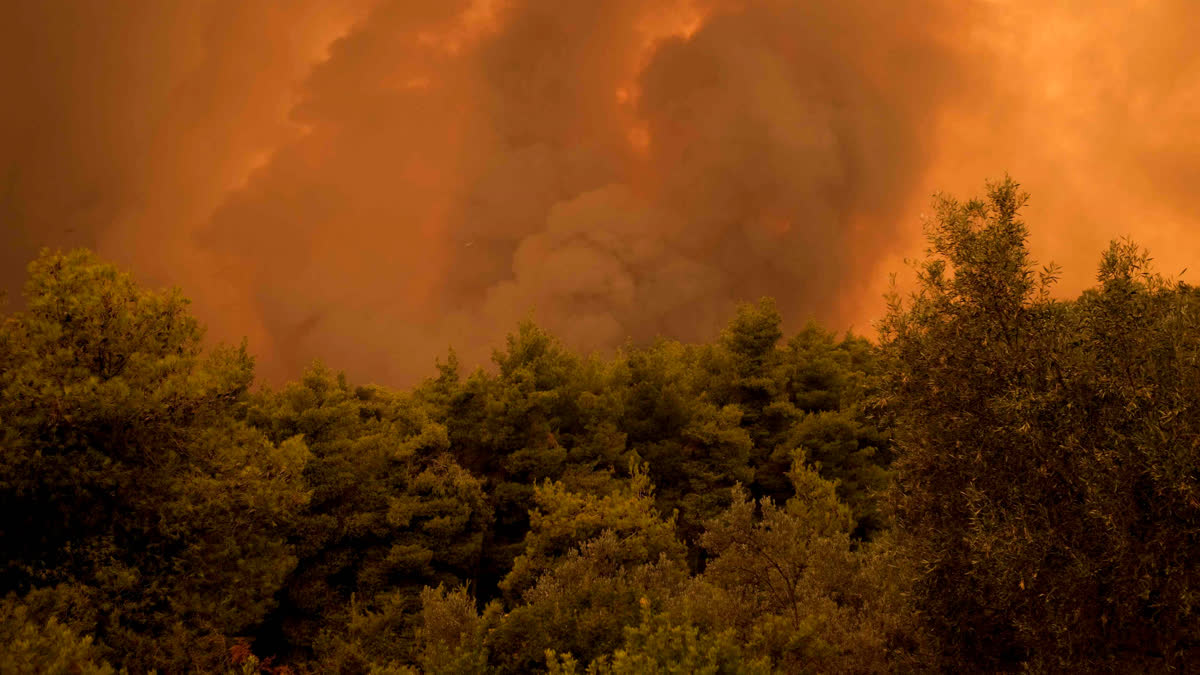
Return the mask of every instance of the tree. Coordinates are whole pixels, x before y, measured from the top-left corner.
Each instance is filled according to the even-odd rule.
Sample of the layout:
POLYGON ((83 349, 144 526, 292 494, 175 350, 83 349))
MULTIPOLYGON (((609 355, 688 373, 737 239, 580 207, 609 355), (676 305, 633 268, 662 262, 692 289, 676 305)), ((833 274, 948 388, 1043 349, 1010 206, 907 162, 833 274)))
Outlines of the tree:
POLYGON ((629 392, 621 429, 627 432, 631 447, 650 463, 653 478, 660 488, 660 507, 665 511, 679 508, 681 531, 685 539, 694 544, 704 522, 728 506, 728 490, 736 481, 744 484, 755 498, 769 496, 781 503, 793 494, 787 476, 795 449, 802 448, 823 477, 836 481, 840 497, 854 508, 856 537, 866 538, 883 526, 877 498, 886 485, 891 457, 888 437, 872 418, 866 406, 879 378, 879 363, 870 344, 849 334, 840 340, 812 323, 780 347, 783 334, 780 315, 770 299, 742 305, 714 345, 687 346, 665 341, 625 356, 629 392))
POLYGON ((858 538, 868 539, 884 527, 884 518, 879 507, 880 498, 890 479, 888 468, 893 460, 886 423, 869 405, 876 391, 882 370, 875 348, 865 339, 848 334, 839 339, 814 323, 810 323, 790 339, 778 355, 781 394, 773 406, 779 418, 768 443, 771 453, 757 469, 754 493, 783 501, 790 495, 791 486, 786 479, 795 449, 801 449, 820 475, 837 486, 837 494, 852 510, 855 521, 854 535, 858 538))
POLYGON ((772 434, 789 421, 790 413, 772 411, 781 424, 771 424, 772 420, 764 419, 771 405, 779 399, 782 392, 777 345, 782 338, 781 318, 772 299, 764 298, 759 303, 742 305, 728 327, 723 331, 717 344, 725 362, 722 369, 727 371, 726 377, 718 381, 716 398, 718 402, 738 405, 743 411, 743 426, 751 431, 751 439, 758 448, 770 448, 772 434))
MULTIPOLYGON (((693 623, 677 623, 669 614, 652 612, 649 600, 641 602, 642 618, 640 625, 627 627, 623 646, 611 654, 602 656, 592 661, 585 671, 590 675, 637 675, 645 673, 704 675, 730 674, 763 675, 772 672, 766 657, 753 658, 730 631, 714 635, 704 634, 693 623)), ((573 675, 578 672, 578 661, 570 654, 560 654, 551 650, 546 654, 550 675, 573 675)))
POLYGON ((201 330, 178 292, 151 293, 84 251, 62 255, 45 254, 30 266, 26 311, 5 317, 0 325, 0 523, 8 561, 0 571, 0 590, 22 595, 58 587, 80 600, 75 611, 92 615, 97 644, 114 651, 133 669, 213 668, 225 638, 255 625, 273 605, 273 595, 295 562, 283 536, 292 511, 308 499, 298 480, 309 454, 302 442, 273 443, 235 418, 253 376, 253 362, 243 349, 217 348, 206 354, 201 350, 201 330))
POLYGON ((429 404, 434 419, 447 427, 451 452, 464 467, 485 481, 485 490, 495 514, 495 524, 484 544, 484 558, 475 586, 483 599, 493 597, 499 584, 523 549, 536 485, 545 480, 562 481, 577 489, 602 493, 613 488, 613 473, 628 464, 625 436, 615 426, 617 400, 609 386, 609 369, 596 359, 581 359, 565 350, 555 339, 529 321, 508 337, 506 349, 492 355, 500 373, 494 376, 480 371, 461 381, 454 357, 440 367, 440 376, 427 382, 415 393, 418 399, 429 404))
POLYGON ((115 675, 116 671, 103 657, 103 650, 97 646, 91 636, 81 636, 69 626, 62 623, 54 616, 41 620, 30 615, 29 608, 10 597, 0 602, 0 672, 18 674, 57 673, 79 673, 83 675, 115 675))
POLYGON ((653 492, 644 468, 635 467, 626 486, 603 497, 569 492, 562 483, 547 483, 536 490, 536 505, 525 551, 501 585, 509 599, 509 611, 496 621, 485 640, 492 672, 525 673, 544 663, 546 649, 556 649, 587 661, 620 647, 625 627, 638 624, 640 598, 647 598, 660 604, 680 587, 686 577, 683 544, 676 538, 674 522, 660 518, 654 506, 653 492))
POLYGON ((276 442, 302 438, 314 455, 302 474, 312 497, 304 512, 298 514, 292 537, 300 561, 286 582, 283 602, 261 634, 269 649, 283 649, 305 659, 314 648, 327 670, 353 669, 375 659, 381 663, 412 661, 413 632, 419 620, 420 595, 425 585, 464 583, 474 578, 480 562, 484 537, 491 525, 491 510, 479 480, 453 461, 445 427, 433 421, 420 401, 377 387, 354 387, 341 375, 316 363, 298 383, 256 396, 247 418, 276 442))
POLYGON ((673 612, 715 636, 728 632, 752 654, 767 658, 774 670, 781 672, 878 672, 913 669, 922 640, 905 597, 910 582, 903 559, 889 540, 854 546, 850 535, 854 524, 851 510, 837 497, 834 484, 822 478, 798 453, 789 475, 795 495, 779 506, 768 497, 754 502, 743 488, 736 488, 730 509, 708 523, 701 542, 711 555, 706 569, 673 604, 673 612))
POLYGON ((483 675, 488 672, 488 648, 486 644, 489 632, 500 619, 502 612, 499 601, 490 603, 481 616, 474 598, 463 585, 452 589, 440 585, 436 588, 427 588, 422 595, 422 627, 417 635, 421 648, 418 661, 425 672, 452 675, 483 675))
POLYGON ((884 398, 896 417, 898 453, 895 501, 899 523, 911 536, 914 556, 928 566, 917 591, 951 668, 1139 671, 1170 668, 1194 661, 1198 654, 1195 593, 1200 579, 1200 504, 1197 474, 1200 377, 1196 290, 1151 274, 1148 257, 1131 244, 1114 243, 1102 258, 1097 287, 1070 303, 1050 298, 1056 268, 1036 273, 1026 248, 1027 230, 1018 215, 1027 198, 1011 179, 989 186, 987 199, 963 203, 939 197, 936 220, 928 225, 929 255, 919 268, 919 288, 905 304, 895 297, 881 336, 893 369, 884 398))
MULTIPOLYGON (((719 513, 728 503, 728 488, 738 482, 753 480, 753 470, 750 463, 753 444, 742 424, 743 411, 733 403, 721 406, 715 405, 701 389, 702 378, 695 350, 678 343, 663 341, 649 348, 630 352, 621 364, 628 382, 620 428, 626 431, 631 450, 648 463, 651 480, 658 486, 658 508, 665 513, 677 512, 680 535, 685 542, 694 545, 702 529, 703 521, 719 513)), ((698 567, 698 559, 693 554, 692 567, 698 567)))
POLYGON ((572 492, 562 483, 545 483, 535 491, 536 508, 531 514, 531 530, 525 541, 525 551, 516 561, 512 570, 500 585, 512 600, 530 589, 538 579, 560 562, 569 552, 609 531, 621 540, 621 557, 611 562, 619 567, 657 561, 662 554, 672 559, 682 559, 683 549, 674 532, 672 522, 660 518, 654 506, 653 488, 645 467, 635 465, 628 485, 616 492, 605 496, 572 492))

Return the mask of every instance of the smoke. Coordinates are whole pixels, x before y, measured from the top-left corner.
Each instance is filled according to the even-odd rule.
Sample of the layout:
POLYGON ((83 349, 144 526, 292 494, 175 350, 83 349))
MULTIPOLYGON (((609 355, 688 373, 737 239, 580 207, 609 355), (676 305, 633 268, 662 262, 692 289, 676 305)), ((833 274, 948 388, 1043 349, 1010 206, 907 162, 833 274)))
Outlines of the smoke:
POLYGON ((90 247, 132 269, 150 285, 175 284, 202 299, 201 312, 219 337, 233 340, 249 333, 260 346, 265 338, 253 308, 237 306, 237 272, 218 268, 192 238, 220 202, 244 181, 253 164, 300 131, 287 120, 295 84, 322 55, 324 47, 356 14, 352 3, 333 10, 314 0, 299 0, 283 5, 222 0, 181 3, 142 0, 114 3, 98 0, 51 0, 0 5, 0 85, 6 96, 0 112, 0 287, 15 296, 24 277, 24 264, 42 248, 90 247))
POLYGON ((977 194, 983 176, 996 176, 1003 169, 1011 173, 1033 197, 1025 218, 1031 226, 1033 250, 1040 260, 1062 263, 1066 272, 1059 291, 1070 295, 1093 283, 1100 252, 1111 239, 1127 235, 1151 250, 1158 269, 1172 275, 1200 261, 1200 204, 1194 186, 1200 177, 1200 137, 1193 132, 1200 122, 1200 55, 1192 45, 1200 24, 1195 5, 1187 1, 1090 3, 1079 0, 1060 0, 1054 3, 998 2, 990 20, 973 31, 973 42, 991 58, 990 83, 974 106, 956 111, 942 123, 942 141, 925 183, 932 189, 977 194))
POLYGON ((1068 265, 1067 287, 1085 284, 1105 239, 1127 233, 1155 249, 1168 271, 1200 253, 1194 181, 1199 173, 1200 61, 1188 44, 1199 25, 1187 1, 1109 3, 1103 12, 1078 0, 1055 4, 988 1, 607 0, 359 0, 333 9, 314 0, 278 6, 263 2, 109 3, 52 1, 2 10, 0 84, 20 95, 2 111, 0 283, 13 288, 16 264, 39 246, 89 245, 133 269, 145 282, 181 284, 217 340, 248 336, 268 380, 290 377, 317 356, 361 379, 403 384, 430 374, 434 358, 453 346, 467 363, 480 363, 517 321, 532 316, 577 349, 605 349, 662 334, 685 339, 710 339, 738 302, 772 294, 793 326, 811 318, 868 331, 889 272, 920 250, 920 212, 936 189, 974 195, 984 179, 1009 171, 1035 195, 1029 214, 1036 254, 1068 265))
POLYGON ((427 370, 433 356, 453 344, 476 362, 521 318, 531 315, 578 349, 600 349, 664 334, 690 339, 709 338, 740 301, 771 293, 796 319, 836 316, 844 280, 855 277, 891 238, 906 188, 922 166, 919 116, 950 88, 960 58, 930 34, 955 20, 934 3, 913 4, 914 18, 853 3, 806 8, 783 2, 749 6, 659 7, 650 15, 645 2, 566 3, 533 0, 478 9, 444 4, 384 3, 343 38, 305 85, 299 111, 309 133, 278 152, 260 176, 220 209, 213 220, 207 245, 235 256, 238 268, 254 269, 262 313, 288 359, 298 363, 317 354, 333 359, 350 351, 371 363, 371 375, 404 380, 427 370), (880 223, 870 237, 854 233, 856 221, 880 223))

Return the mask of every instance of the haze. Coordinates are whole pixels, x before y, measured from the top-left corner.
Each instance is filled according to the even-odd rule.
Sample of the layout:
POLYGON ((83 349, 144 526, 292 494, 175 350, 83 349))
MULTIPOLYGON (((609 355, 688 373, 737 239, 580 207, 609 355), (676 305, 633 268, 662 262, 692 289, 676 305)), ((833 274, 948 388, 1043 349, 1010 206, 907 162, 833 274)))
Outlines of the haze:
POLYGON ((985 180, 1010 173, 1034 196, 1026 214, 1037 259, 1064 265, 1064 294, 1089 284, 1106 241, 1126 234, 1151 250, 1162 272, 1176 273, 1200 259, 1200 57, 1200 11, 1193 0, 1032 1, 1020 0, 741 0, 351 0, 347 2, 8 0, 0 15, 0 287, 16 295, 28 261, 41 248, 91 247, 150 286, 180 285, 214 341, 248 340, 267 382, 293 377, 316 356, 362 380, 403 386, 432 373, 434 360, 453 346, 466 364, 482 363, 519 320, 532 316, 576 350, 605 349, 662 335, 688 340, 710 339, 741 301, 773 295, 792 329, 810 318, 865 333, 881 312, 888 275, 921 250, 921 215, 934 191, 978 195, 985 180))

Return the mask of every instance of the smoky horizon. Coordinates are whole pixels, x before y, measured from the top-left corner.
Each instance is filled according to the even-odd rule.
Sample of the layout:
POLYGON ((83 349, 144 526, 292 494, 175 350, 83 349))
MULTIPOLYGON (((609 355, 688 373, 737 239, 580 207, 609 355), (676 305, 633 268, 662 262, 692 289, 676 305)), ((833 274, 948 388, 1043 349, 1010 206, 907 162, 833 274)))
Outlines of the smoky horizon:
POLYGON ((1062 264, 1064 294, 1089 286, 1107 241, 1127 235, 1150 250, 1163 273, 1176 274, 1200 254, 1200 202, 1193 187, 1200 168, 1200 54, 1192 46, 1200 15, 1188 0, 1111 3, 951 0, 785 2, 781 0, 615 0, 599 3, 540 0, 300 0, 287 4, 214 0, 171 3, 49 0, 0 6, 0 86, 10 95, 0 114, 0 290, 17 303, 26 263, 42 248, 90 247, 149 286, 179 286, 213 341, 238 342, 245 336, 267 383, 294 378, 316 357, 360 380, 404 387, 435 373, 434 362, 452 347, 466 367, 482 364, 521 320, 531 317, 575 351, 607 350, 660 336, 689 341, 711 340, 742 303, 773 296, 789 331, 815 319, 834 329, 867 333, 882 314, 888 278, 923 249, 922 218, 935 192, 969 197, 987 180, 1012 175, 1030 194, 1031 249, 1038 262, 1062 264))

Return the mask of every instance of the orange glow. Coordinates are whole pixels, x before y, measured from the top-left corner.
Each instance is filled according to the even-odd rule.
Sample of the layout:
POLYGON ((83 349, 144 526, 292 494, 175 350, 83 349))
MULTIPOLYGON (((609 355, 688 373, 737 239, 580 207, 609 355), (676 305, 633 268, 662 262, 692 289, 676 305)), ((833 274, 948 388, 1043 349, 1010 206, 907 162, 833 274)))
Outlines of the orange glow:
POLYGON ((671 2, 652 7, 644 14, 638 26, 644 36, 646 47, 666 38, 675 37, 690 39, 703 24, 708 12, 697 3, 689 0, 676 0, 671 2))
POLYGON ((8 4, 0 13, 0 85, 8 95, 0 121, 0 281, 14 293, 24 262, 42 246, 91 246, 153 285, 180 284, 214 338, 233 342, 247 333, 267 379, 289 377, 318 355, 362 379, 406 383, 428 374, 434 357, 453 344, 466 364, 483 363, 507 330, 530 314, 577 346, 602 348, 658 334, 708 340, 736 301, 773 294, 792 328, 811 317, 868 332, 889 277, 923 249, 920 218, 935 190, 968 198, 1008 171, 1033 195, 1027 212, 1034 258, 1063 264, 1063 296, 1092 283, 1097 256, 1109 239, 1127 234, 1149 248, 1164 272, 1200 268, 1200 205, 1194 185, 1200 164, 1200 54, 1193 46, 1200 19, 1192 0, 1088 2, 875 0, 614 0, 597 4, 539 0, 297 0, 287 6, 216 0, 204 3, 8 4))
POLYGON ((651 141, 648 128, 644 125, 639 124, 628 131, 628 136, 629 142, 632 148, 640 155, 646 155, 649 150, 651 141))
POLYGON ((760 225, 765 231, 774 236, 781 237, 789 233, 793 227, 791 220, 786 217, 772 214, 764 214, 760 220, 760 225))

